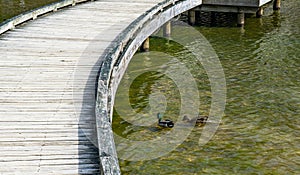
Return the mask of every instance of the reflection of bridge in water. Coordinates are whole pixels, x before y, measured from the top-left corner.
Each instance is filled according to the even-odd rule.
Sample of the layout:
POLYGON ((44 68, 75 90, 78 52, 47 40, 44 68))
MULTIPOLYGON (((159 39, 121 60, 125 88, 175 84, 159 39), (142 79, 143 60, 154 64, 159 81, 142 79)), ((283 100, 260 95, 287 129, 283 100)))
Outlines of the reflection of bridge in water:
POLYGON ((0 90, 1 98, 0 115, 0 172, 5 174, 15 172, 26 174, 96 174, 101 172, 119 174, 118 161, 116 155, 111 128, 112 109, 115 91, 129 61, 139 46, 143 45, 143 49, 148 49, 149 45, 146 41, 153 31, 165 24, 165 34, 170 35, 170 19, 184 12, 188 12, 189 22, 194 25, 196 11, 217 11, 238 13, 238 24, 243 25, 244 13, 256 13, 261 14, 263 6, 272 0, 249 0, 245 1, 235 0, 226 1, 226 5, 220 0, 150 0, 126 0, 122 1, 106 0, 91 2, 68 8, 60 9, 87 0, 65 0, 31 12, 21 15, 6 22, 0 27, 0 48, 1 52, 0 63, 1 81, 0 90), (99 74, 98 95, 98 101, 95 100, 95 87, 97 80, 99 74), (36 20, 30 21, 42 15, 44 15, 36 20))

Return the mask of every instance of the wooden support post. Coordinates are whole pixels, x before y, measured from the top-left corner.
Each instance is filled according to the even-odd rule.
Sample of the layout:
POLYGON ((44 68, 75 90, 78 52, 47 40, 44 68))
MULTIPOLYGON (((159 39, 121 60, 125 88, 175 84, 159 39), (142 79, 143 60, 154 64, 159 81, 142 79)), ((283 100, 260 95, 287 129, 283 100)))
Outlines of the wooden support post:
POLYGON ((210 14, 211 19, 210 24, 211 27, 213 27, 217 25, 217 18, 216 13, 218 12, 211 11, 210 14))
POLYGON ((256 13, 256 17, 258 18, 262 17, 264 10, 261 6, 256 13))
POLYGON ((281 0, 274 0, 273 9, 274 10, 279 10, 281 6, 281 0))
POLYGON ((273 9, 274 10, 279 10, 281 7, 281 0, 274 0, 273 9))
POLYGON ((35 15, 34 13, 32 18, 34 21, 37 17, 36 13, 35 15))
POLYGON ((191 25, 195 25, 196 21, 196 15, 195 10, 189 10, 188 12, 188 16, 189 24, 191 25))
POLYGON ((245 22, 245 14, 243 12, 239 12, 238 15, 237 23, 238 27, 243 27, 245 22))
POLYGON ((143 43, 141 49, 142 52, 149 52, 150 48, 150 41, 149 36, 143 43))
POLYGON ((164 25, 163 30, 163 36, 169 38, 171 35, 171 21, 169 21, 164 25))

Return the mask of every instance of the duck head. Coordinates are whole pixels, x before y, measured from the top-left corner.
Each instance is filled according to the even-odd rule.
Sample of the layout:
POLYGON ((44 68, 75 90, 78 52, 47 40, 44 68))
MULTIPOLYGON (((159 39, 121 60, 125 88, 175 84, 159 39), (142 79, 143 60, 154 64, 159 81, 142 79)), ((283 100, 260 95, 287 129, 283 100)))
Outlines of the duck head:
POLYGON ((157 113, 157 116, 159 123, 162 119, 162 114, 161 113, 157 113))
POLYGON ((184 116, 182 120, 183 121, 187 121, 188 123, 191 119, 187 117, 189 116, 185 115, 184 116))

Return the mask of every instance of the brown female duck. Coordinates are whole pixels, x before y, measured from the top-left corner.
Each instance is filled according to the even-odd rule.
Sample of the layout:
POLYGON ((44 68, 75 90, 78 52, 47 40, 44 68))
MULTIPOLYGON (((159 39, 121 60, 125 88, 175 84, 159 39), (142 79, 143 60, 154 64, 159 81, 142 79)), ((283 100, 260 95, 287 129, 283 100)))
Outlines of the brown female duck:
POLYGON ((184 115, 183 120, 181 121, 183 121, 196 124, 205 124, 207 122, 208 118, 208 116, 202 116, 198 115, 197 117, 193 118, 190 119, 188 116, 184 115))

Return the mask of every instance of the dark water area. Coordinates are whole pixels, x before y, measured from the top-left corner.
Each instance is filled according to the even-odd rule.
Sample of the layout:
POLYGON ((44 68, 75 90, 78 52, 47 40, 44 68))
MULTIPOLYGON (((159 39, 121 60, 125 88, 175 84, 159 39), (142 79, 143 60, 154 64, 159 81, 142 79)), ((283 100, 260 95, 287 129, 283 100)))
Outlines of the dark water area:
POLYGON ((15 16, 30 10, 46 5, 54 2, 58 2, 60 0, 0 0, 0 23, 15 16))

